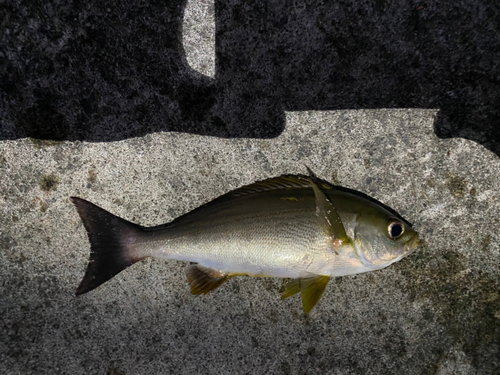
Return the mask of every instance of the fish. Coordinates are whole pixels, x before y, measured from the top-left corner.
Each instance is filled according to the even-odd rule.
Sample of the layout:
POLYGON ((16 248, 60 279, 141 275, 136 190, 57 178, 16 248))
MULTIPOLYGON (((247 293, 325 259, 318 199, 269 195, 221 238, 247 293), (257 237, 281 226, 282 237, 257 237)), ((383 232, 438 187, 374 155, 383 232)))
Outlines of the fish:
POLYGON ((133 264, 149 257, 192 262, 185 270, 193 295, 210 293, 234 276, 273 277, 287 279, 281 299, 286 299, 300 292, 304 314, 308 314, 320 299, 330 278, 350 275, 382 269, 414 252, 420 243, 419 235, 410 224, 391 209, 368 196, 335 186, 312 175, 284 175, 256 182, 233 190, 165 224, 152 227, 145 227, 125 220, 81 198, 70 197, 86 229, 90 244, 90 258, 84 277, 77 289, 76 295, 84 294, 96 288, 133 264))

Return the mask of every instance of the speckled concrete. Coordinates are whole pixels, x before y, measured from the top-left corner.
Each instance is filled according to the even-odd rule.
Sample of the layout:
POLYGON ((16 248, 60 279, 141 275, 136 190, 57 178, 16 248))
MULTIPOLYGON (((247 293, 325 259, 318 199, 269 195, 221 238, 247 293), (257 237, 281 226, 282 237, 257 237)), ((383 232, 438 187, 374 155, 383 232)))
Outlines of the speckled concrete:
POLYGON ((193 70, 206 76, 214 78, 215 73, 215 60, 216 56, 215 45, 215 5, 213 0, 191 0, 186 3, 183 16, 182 43, 187 62, 193 70))
POLYGON ((324 374, 500 374, 500 250, 499 244, 500 109, 500 8, 490 0, 444 2, 321 0, 295 1, 143 0, 95 2, 49 0, 41 2, 0 2, 0 92, 0 374, 324 374), (327 181, 363 192, 390 206, 416 225, 426 243, 420 251, 385 270, 333 280, 309 317, 302 314, 300 297, 280 301, 281 280, 236 277, 208 296, 191 296, 184 272, 185 262, 149 260, 141 261, 91 293, 78 297, 73 296, 86 268, 89 245, 83 226, 68 199, 72 194, 86 198, 120 216, 143 225, 156 225, 170 220, 230 190, 262 178, 292 173, 304 173, 306 165, 327 181))
POLYGON ((0 142, 0 301, 0 374, 165 374, 169 373, 254 374, 494 374, 499 368, 500 312, 500 251, 498 234, 500 161, 497 156, 476 143, 462 139, 439 140, 433 132, 436 110, 362 110, 358 111, 290 112, 286 114, 287 129, 276 139, 224 139, 179 133, 160 133, 113 143, 43 142, 26 139, 0 142), (305 164, 328 181, 366 193, 397 210, 420 230, 426 245, 415 254, 384 270, 333 280, 311 315, 303 316, 299 297, 280 301, 281 280, 236 277, 208 296, 192 296, 184 275, 184 262, 151 260, 140 262, 90 293, 75 298, 75 289, 84 274, 90 247, 80 219, 67 197, 79 195, 122 217, 146 226, 164 223, 232 189, 266 177, 305 172, 305 164))

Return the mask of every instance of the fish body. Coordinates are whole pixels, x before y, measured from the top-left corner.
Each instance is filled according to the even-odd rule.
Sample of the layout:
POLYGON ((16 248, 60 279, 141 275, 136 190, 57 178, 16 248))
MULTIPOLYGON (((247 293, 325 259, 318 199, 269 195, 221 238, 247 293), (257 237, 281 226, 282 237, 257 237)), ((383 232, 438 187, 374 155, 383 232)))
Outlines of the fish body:
POLYGON ((258 182, 232 191, 164 225, 146 228, 123 220, 92 204, 79 198, 72 198, 88 232, 91 245, 91 254, 87 272, 76 294, 81 294, 93 289, 130 265, 147 257, 182 260, 197 263, 186 270, 193 294, 203 294, 216 288, 233 276, 241 275, 288 278, 292 279, 284 293, 285 298, 301 291, 305 313, 309 312, 319 299, 329 278, 381 269, 411 253, 418 244, 418 235, 409 224, 383 207, 364 197, 338 189, 325 182, 302 176, 284 176, 258 182))

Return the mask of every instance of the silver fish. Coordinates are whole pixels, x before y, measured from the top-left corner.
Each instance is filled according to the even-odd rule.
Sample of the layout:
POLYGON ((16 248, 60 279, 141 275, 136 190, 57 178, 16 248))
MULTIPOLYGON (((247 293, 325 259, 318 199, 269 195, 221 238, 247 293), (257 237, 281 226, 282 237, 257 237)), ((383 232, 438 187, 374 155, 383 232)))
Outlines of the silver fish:
POLYGON ((419 244, 419 236, 405 220, 368 198, 335 187, 314 177, 288 175, 261 181, 236 189, 166 224, 155 227, 143 227, 120 218, 80 198, 71 197, 87 231, 91 245, 91 253, 86 273, 75 294, 83 294, 97 287, 131 265, 147 257, 188 261, 197 263, 187 267, 186 273, 193 294, 205 294, 215 289, 233 276, 244 275, 259 277, 291 278, 281 298, 286 298, 301 292, 304 312, 309 313, 319 300, 330 278, 382 269, 413 252, 419 244))

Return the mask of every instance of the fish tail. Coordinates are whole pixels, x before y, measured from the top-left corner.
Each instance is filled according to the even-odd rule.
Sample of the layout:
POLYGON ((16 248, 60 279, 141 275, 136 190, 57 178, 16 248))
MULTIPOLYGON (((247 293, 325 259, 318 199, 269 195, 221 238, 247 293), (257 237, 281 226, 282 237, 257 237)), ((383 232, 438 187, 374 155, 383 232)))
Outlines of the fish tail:
POLYGON ((91 291, 131 265, 146 257, 144 256, 139 256, 130 248, 129 244, 143 233, 143 227, 120 218, 97 206, 83 199, 76 197, 69 197, 77 210, 86 229, 91 245, 91 251, 89 261, 85 275, 76 292, 76 296, 91 291))

